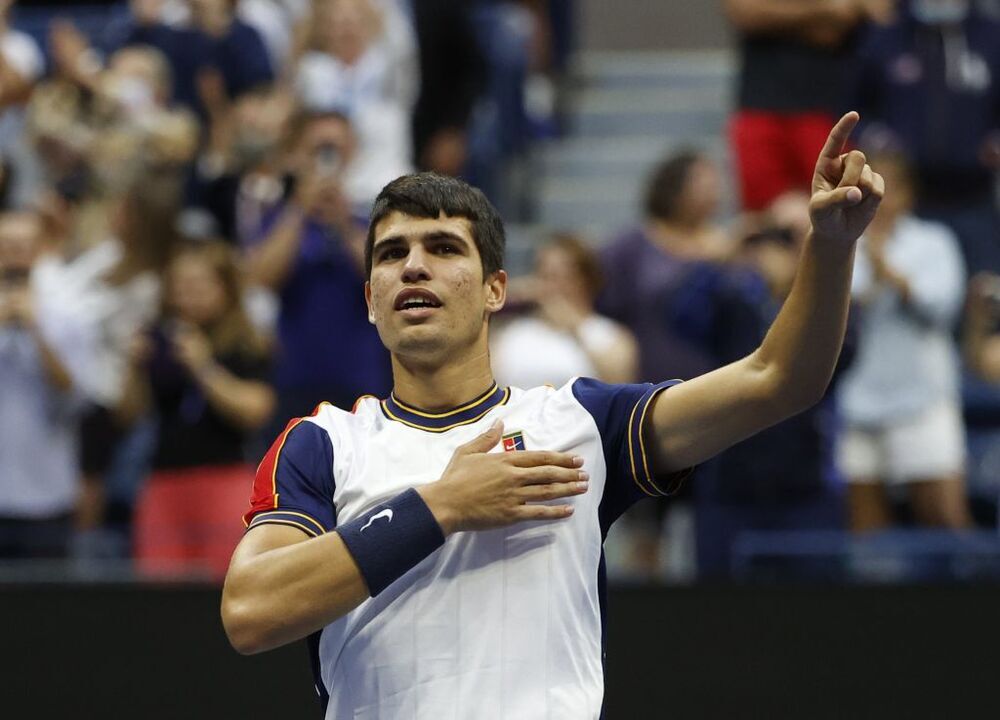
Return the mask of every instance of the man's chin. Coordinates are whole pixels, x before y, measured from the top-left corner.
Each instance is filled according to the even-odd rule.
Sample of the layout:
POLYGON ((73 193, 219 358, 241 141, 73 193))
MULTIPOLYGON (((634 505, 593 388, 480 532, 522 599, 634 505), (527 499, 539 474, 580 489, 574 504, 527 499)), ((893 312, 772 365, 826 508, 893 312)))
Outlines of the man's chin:
POLYGON ((427 360, 445 354, 448 350, 448 344, 446 338, 439 328, 435 328, 428 325, 414 325, 404 329, 399 334, 391 349, 391 353, 404 357, 411 357, 415 359, 427 360))

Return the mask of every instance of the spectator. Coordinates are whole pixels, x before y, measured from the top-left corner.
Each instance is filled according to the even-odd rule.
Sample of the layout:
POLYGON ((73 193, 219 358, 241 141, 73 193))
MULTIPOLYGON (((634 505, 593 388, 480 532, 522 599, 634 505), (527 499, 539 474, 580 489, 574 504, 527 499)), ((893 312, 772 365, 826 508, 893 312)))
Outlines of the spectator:
POLYGON ((960 251, 953 234, 944 226, 913 217, 914 183, 909 165, 899 156, 880 156, 872 163, 891 189, 860 244, 855 269, 854 297, 864 311, 860 323, 859 350, 855 364, 845 374, 839 392, 847 428, 839 452, 841 466, 850 479, 849 502, 852 529, 860 531, 884 528, 893 524, 889 488, 905 486, 917 524, 955 528, 966 527, 970 521, 964 488, 965 436, 960 409, 958 360, 951 333, 964 297, 965 275, 960 251))
POLYGON ((420 91, 413 114, 413 132, 415 155, 419 167, 442 174, 458 176, 464 173, 469 160, 469 127, 477 101, 486 91, 486 70, 483 57, 474 35, 473 4, 463 0, 413 0, 415 30, 419 41, 420 91))
POLYGON ((243 528, 230 520, 240 513, 254 469, 244 459, 243 442, 269 418, 274 406, 274 393, 268 383, 268 350, 243 311, 239 274, 232 249, 217 241, 181 249, 169 264, 164 281, 164 305, 159 323, 150 336, 139 336, 134 344, 121 411, 132 417, 149 406, 158 418, 156 450, 153 459, 154 473, 142 491, 136 513, 136 556, 142 569, 152 571, 171 569, 171 563, 186 563, 209 570, 214 577, 222 577, 243 528))
MULTIPOLYGON (((160 293, 159 276, 174 245, 175 200, 171 192, 148 180, 146 188, 134 189, 114 204, 110 223, 112 232, 61 268, 58 287, 51 295, 73 311, 77 321, 94 323, 99 344, 85 378, 79 384, 89 403, 82 422, 82 450, 80 463, 83 480, 80 520, 80 552, 85 555, 120 554, 130 531, 136 490, 149 460, 148 426, 137 416, 125 418, 119 412, 127 377, 127 355, 132 336, 155 318, 160 293)), ((64 229, 73 223, 67 216, 75 210, 55 196, 49 210, 64 229)))
POLYGON ((4 159, 5 173, 9 175, 9 203, 16 207, 22 207, 34 200, 40 181, 37 161, 32 154, 29 146, 22 142, 24 130, 24 107, 36 83, 44 73, 45 65, 41 51, 31 36, 9 27, 9 18, 14 0, 0 0, 0 158, 4 159))
POLYGON ((695 152, 685 151, 667 158, 655 170, 647 187, 645 203, 646 220, 643 227, 629 231, 607 246, 603 256, 604 273, 607 280, 599 306, 600 310, 635 333, 640 347, 640 380, 656 377, 695 377, 714 367, 713 361, 699 348, 686 343, 673 332, 669 320, 677 291, 687 283, 688 274, 727 256, 729 249, 726 233, 714 222, 720 195, 720 181, 717 170, 709 159, 695 152))
POLYGON ((958 237, 971 274, 983 270, 1000 271, 1000 221, 994 195, 994 181, 1000 165, 1000 20, 987 16, 966 0, 911 0, 891 24, 871 28, 863 44, 853 107, 861 112, 863 123, 859 142, 870 149, 899 151, 912 158, 919 182, 917 214, 949 225, 958 237))
POLYGON ((547 383, 559 387, 575 376, 594 377, 610 383, 634 382, 637 369, 637 347, 634 339, 625 328, 595 312, 594 303, 602 283, 600 267, 592 250, 576 237, 566 235, 557 237, 538 251, 534 276, 521 282, 521 291, 509 299, 529 303, 533 311, 527 316, 516 318, 498 330, 492 345, 493 362, 498 381, 527 389, 547 383))
POLYGON ((261 86, 231 102, 222 96, 209 105, 208 140, 197 162, 193 198, 185 219, 185 230, 191 236, 216 235, 238 245, 246 244, 259 230, 263 215, 280 203, 286 191, 285 142, 292 135, 291 124, 296 106, 291 94, 277 86, 261 86))
POLYGON ((740 67, 737 109, 730 126, 730 140, 737 166, 740 190, 744 210, 761 211, 780 195, 789 190, 809 191, 816 157, 845 99, 845 67, 852 61, 858 28, 867 18, 886 16, 893 0, 815 0, 806 3, 781 0, 726 0, 725 7, 729 18, 739 34, 740 67))
POLYGON ((163 14, 164 0, 130 0, 132 20, 123 44, 152 46, 161 51, 169 61, 174 77, 173 100, 203 116, 205 112, 199 87, 207 71, 217 73, 227 96, 234 98, 257 86, 274 80, 274 74, 266 47, 257 31, 235 16, 235 0, 188 0, 190 15, 188 26, 178 27, 165 24, 163 14))
POLYGON ((302 103, 308 110, 325 112, 336 111, 349 117, 358 135, 357 154, 347 190, 353 202, 368 205, 385 184, 410 170, 412 153, 410 129, 412 109, 418 92, 419 80, 416 74, 416 48, 412 29, 394 2, 370 0, 318 0, 314 20, 313 50, 301 58, 295 82, 302 103))
POLYGON ((61 558, 67 555, 79 492, 78 449, 78 429, 81 407, 78 379, 85 374, 94 339, 90 326, 75 319, 63 303, 53 301, 56 259, 46 247, 39 218, 35 214, 20 212, 0 215, 0 440, 0 558, 22 557, 61 558))
POLYGON ((298 121, 291 135, 296 140, 290 163, 293 173, 291 194, 266 216, 247 250, 250 282, 272 290, 279 296, 278 345, 274 381, 280 397, 275 421, 283 427, 288 418, 307 415, 323 398, 340 407, 351 407, 360 394, 387 394, 390 388, 388 358, 373 327, 368 323, 362 290, 364 232, 361 221, 353 216, 342 186, 343 174, 353 159, 352 127, 345 117, 335 114, 308 114, 298 121))
POLYGON ((196 120, 190 113, 169 106, 171 75, 165 58, 159 51, 148 47, 123 48, 112 55, 106 68, 81 61, 92 52, 83 36, 70 23, 56 24, 51 31, 56 76, 36 89, 29 108, 29 127, 50 184, 75 205, 70 254, 84 251, 113 233, 110 220, 121 197, 140 182, 148 188, 179 183, 187 164, 194 155, 198 137, 196 120))
POLYGON ((296 60, 299 47, 299 37, 310 21, 310 0, 238 0, 236 7, 237 17, 256 30, 267 47, 271 65, 277 77, 283 78, 296 60))

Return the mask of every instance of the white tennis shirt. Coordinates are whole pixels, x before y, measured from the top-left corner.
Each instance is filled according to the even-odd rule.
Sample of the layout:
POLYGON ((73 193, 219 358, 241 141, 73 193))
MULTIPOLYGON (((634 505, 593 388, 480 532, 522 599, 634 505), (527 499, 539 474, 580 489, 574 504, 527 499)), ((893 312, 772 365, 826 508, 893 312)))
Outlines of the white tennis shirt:
MULTIPOLYGON (((561 388, 539 387, 529 390, 493 386, 485 395, 449 412, 427 413, 390 399, 361 398, 351 413, 324 404, 310 417, 291 422, 260 464, 246 521, 251 528, 264 523, 292 524, 312 536, 328 532, 405 490, 439 480, 456 448, 503 419, 505 440, 493 451, 551 450, 581 455, 591 480, 588 493, 553 503, 573 503, 575 514, 564 520, 523 523, 496 530, 453 534, 444 545, 380 593, 310 638, 317 689, 330 720, 577 720, 600 718, 603 698, 604 590, 603 540, 611 523, 639 498, 671 493, 684 477, 653 478, 644 451, 642 428, 654 396, 674 384, 609 385, 588 379, 575 379, 561 388)), ((371 518, 390 532, 391 516, 371 518)))

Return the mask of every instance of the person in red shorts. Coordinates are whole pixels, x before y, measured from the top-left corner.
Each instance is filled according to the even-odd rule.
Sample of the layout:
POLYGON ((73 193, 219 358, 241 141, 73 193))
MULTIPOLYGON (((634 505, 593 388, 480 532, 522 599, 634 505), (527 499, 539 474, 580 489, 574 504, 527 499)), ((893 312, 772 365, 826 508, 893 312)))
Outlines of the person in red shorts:
POLYGON ((153 473, 140 494, 135 521, 135 554, 140 572, 154 574, 196 573, 222 579, 232 552, 244 532, 241 523, 227 521, 243 512, 255 469, 244 460, 244 441, 269 418, 275 403, 274 391, 266 382, 270 368, 268 348, 251 325, 243 309, 238 273, 232 250, 218 241, 182 249, 168 266, 164 284, 164 307, 158 328, 136 339, 123 410, 136 415, 148 408, 158 417, 158 434, 153 473))
POLYGON ((730 125, 730 140, 738 175, 743 210, 760 211, 785 192, 794 190, 809 191, 815 160, 844 103, 846 64, 853 61, 856 32, 865 21, 886 19, 891 15, 893 0, 726 0, 725 11, 739 34, 741 66, 738 83, 738 106, 730 125))

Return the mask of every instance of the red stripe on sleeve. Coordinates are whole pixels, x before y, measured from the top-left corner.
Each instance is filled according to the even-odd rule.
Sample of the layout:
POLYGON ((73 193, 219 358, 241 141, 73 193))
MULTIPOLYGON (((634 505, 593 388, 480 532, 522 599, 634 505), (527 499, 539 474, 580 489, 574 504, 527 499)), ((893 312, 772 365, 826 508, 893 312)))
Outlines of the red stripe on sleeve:
POLYGON ((269 449, 257 469, 250 498, 250 509, 243 517, 244 524, 248 525, 254 516, 260 512, 277 509, 278 505, 278 494, 276 484, 276 473, 281 451, 289 434, 304 418, 293 418, 269 449))

